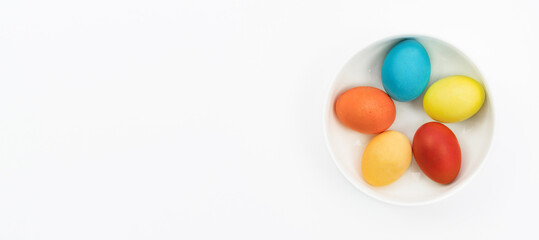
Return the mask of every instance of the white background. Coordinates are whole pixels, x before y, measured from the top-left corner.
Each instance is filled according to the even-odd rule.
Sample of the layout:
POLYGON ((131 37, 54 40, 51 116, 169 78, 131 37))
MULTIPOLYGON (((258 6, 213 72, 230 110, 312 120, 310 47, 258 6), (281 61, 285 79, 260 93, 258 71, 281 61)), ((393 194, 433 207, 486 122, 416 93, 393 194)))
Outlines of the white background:
POLYGON ((539 4, 535 1, 330 1, 110 1, 6 1, 0 1, 0 239, 379 239, 536 238, 539 209, 538 103, 537 98, 539 59, 539 4), (347 59, 371 42, 397 34, 422 34, 438 37, 457 46, 475 61, 489 83, 497 117, 494 148, 484 168, 469 185, 452 197, 441 202, 421 207, 398 207, 379 202, 356 190, 340 173, 328 153, 322 133, 322 106, 328 86, 347 59))

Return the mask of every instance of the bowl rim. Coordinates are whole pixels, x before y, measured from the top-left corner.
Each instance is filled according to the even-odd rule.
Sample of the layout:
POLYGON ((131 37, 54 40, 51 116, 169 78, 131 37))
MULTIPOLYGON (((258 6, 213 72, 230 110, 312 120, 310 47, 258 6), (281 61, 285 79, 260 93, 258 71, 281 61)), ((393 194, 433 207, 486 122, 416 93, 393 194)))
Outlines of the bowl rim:
POLYGON ((334 163, 342 174, 352 185, 363 193, 372 198, 388 204, 400 206, 421 206, 435 203, 451 197, 470 183, 484 167, 491 154, 493 144, 497 134, 496 125, 496 113, 493 100, 494 98, 486 79, 488 79, 483 70, 484 68, 479 66, 469 55, 462 52, 461 48, 452 43, 447 42, 445 39, 438 36, 418 34, 399 34, 386 37, 372 42, 365 45, 353 54, 346 59, 337 72, 326 88, 326 92, 323 107, 322 122, 323 128, 322 128, 326 146, 334 163), (403 39, 405 38, 431 38, 442 42, 452 47, 471 62, 477 69, 483 78, 483 86, 488 97, 487 99, 492 116, 492 136, 489 141, 488 145, 487 152, 477 168, 471 174, 468 178, 463 180, 460 184, 451 189, 446 193, 432 199, 415 202, 406 202, 396 201, 384 198, 366 191, 354 181, 352 176, 346 172, 342 165, 338 163, 337 159, 330 145, 328 133, 328 115, 331 113, 329 105, 334 101, 330 101, 332 87, 342 71, 344 65, 346 65, 352 58, 365 49, 376 44, 396 39, 403 39))

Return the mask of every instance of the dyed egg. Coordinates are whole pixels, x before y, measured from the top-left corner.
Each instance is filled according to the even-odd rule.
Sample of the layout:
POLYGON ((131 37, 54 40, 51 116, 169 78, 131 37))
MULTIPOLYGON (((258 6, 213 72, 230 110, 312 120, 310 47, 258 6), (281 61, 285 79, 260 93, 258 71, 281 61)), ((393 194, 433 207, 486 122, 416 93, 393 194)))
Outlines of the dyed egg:
POLYGON ((356 87, 346 91, 337 98, 335 105, 335 111, 338 119, 346 126, 356 131, 367 134, 374 134, 382 132, 389 128, 395 119, 396 113, 395 105, 389 96, 381 90, 373 87, 356 87))
POLYGON ((398 101, 405 102, 410 101, 420 96, 425 89, 429 81, 431 70, 430 58, 426 50, 418 41, 411 39, 400 42, 394 46, 389 52, 385 58, 383 63, 381 75, 384 88, 389 95, 394 99, 398 101))
POLYGON ((426 113, 433 119, 442 122, 450 123, 462 121, 469 118, 478 112, 484 103, 485 93, 483 88, 480 83, 471 78, 464 76, 450 76, 440 80, 431 85, 425 94, 423 101, 423 106, 426 113))
POLYGON ((361 167, 362 174, 366 182, 374 186, 384 186, 392 183, 402 176, 409 166, 412 159, 412 153, 411 144, 407 137, 398 131, 386 131, 374 137, 367 145, 362 158, 361 167))
POLYGON ((461 150, 457 139, 453 132, 449 128, 442 124, 437 122, 430 122, 421 126, 414 135, 413 144, 413 153, 416 161, 421 170, 431 179, 436 182, 443 184, 451 183, 457 176, 460 170, 461 162, 461 150))

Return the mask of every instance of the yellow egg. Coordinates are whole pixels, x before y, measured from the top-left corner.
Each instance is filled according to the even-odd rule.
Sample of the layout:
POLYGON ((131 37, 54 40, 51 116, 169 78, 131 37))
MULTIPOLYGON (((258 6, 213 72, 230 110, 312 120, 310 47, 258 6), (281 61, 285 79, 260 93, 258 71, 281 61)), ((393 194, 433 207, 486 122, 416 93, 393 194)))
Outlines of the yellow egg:
POLYGON ((423 101, 423 106, 427 114, 433 119, 441 122, 450 123, 462 121, 469 118, 479 111, 484 102, 485 96, 484 90, 480 83, 469 77, 456 75, 444 78, 431 85, 426 92, 423 101))
POLYGON ((412 153, 411 144, 408 138, 398 131, 386 131, 374 137, 368 144, 362 157, 361 168, 363 176, 366 182, 374 186, 384 186, 392 183, 402 176, 409 166, 412 159, 412 153))

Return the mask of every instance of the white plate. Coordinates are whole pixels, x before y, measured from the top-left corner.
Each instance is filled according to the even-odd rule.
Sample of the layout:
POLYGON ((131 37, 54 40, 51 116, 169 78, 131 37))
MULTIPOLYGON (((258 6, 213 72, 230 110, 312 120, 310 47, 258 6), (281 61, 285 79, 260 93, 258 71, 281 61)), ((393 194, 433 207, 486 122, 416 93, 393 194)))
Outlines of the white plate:
MULTIPOLYGON (((324 111, 324 130, 327 144, 331 154, 338 167, 348 180, 364 193, 376 199, 389 203, 400 205, 421 205, 443 199, 453 194, 460 189, 473 178, 486 160, 491 144, 494 132, 494 115, 487 84, 481 73, 468 57, 454 47, 440 40, 431 37, 421 36, 399 36, 382 40, 372 44, 359 52, 346 63, 330 87, 324 111), (381 80, 381 69, 384 58, 391 47, 404 38, 414 38, 424 45, 428 52, 431 62, 431 75, 428 87, 434 82, 444 77, 454 75, 463 75, 468 76, 482 83, 486 92, 485 102, 480 111, 469 119, 456 123, 446 124, 455 134, 459 141, 462 153, 462 163, 460 172, 455 181, 447 185, 442 185, 432 181, 421 172, 414 159, 410 167, 402 177, 392 184, 382 187, 374 187, 366 183, 361 175, 360 164, 363 151, 367 144, 375 135, 367 135, 356 132, 346 127, 338 121, 333 109, 336 98, 347 89, 359 86, 371 86, 384 90, 381 80)), ((422 124, 433 121, 425 112, 422 106, 423 95, 410 102, 401 102, 395 101, 396 111, 396 118, 389 130, 396 130, 402 132, 412 141, 415 132, 422 124)))

